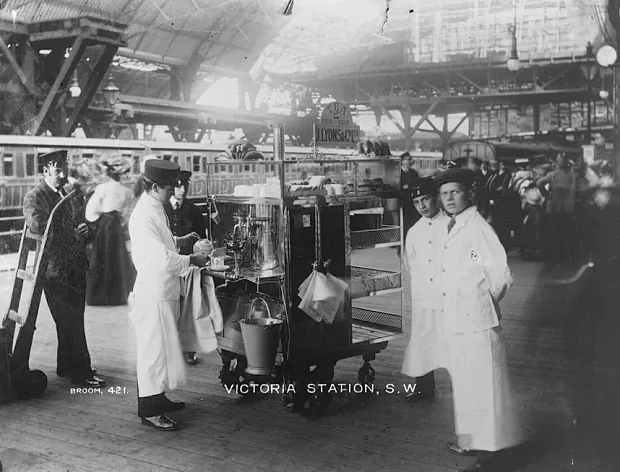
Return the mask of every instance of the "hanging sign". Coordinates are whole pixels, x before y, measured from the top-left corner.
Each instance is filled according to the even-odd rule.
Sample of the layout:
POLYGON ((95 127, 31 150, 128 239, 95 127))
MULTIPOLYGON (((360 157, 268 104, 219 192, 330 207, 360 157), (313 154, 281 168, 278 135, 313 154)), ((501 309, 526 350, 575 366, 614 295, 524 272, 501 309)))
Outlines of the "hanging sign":
POLYGON ((348 106, 338 102, 332 102, 323 109, 320 119, 314 126, 315 146, 333 147, 354 148, 360 140, 360 127, 353 122, 352 116, 348 106))
POLYGON ((595 159, 595 146, 593 145, 582 145, 583 155, 583 159, 585 163, 591 165, 594 163, 595 159))

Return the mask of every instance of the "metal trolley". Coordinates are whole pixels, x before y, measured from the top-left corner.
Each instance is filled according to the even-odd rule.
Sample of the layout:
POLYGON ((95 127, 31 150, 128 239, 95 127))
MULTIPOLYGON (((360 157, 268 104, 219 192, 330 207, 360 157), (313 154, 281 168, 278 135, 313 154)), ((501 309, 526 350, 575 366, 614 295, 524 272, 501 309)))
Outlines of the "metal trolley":
POLYGON ((209 164, 209 200, 212 211, 209 232, 221 254, 226 253, 226 266, 217 270, 207 267, 203 273, 214 278, 218 297, 224 318, 224 328, 218 340, 223 365, 220 375, 221 383, 228 387, 249 384, 279 383, 283 387, 283 403, 307 417, 322 416, 333 398, 327 389, 307 389, 308 384, 332 384, 336 362, 361 355, 364 361, 358 373, 358 382, 369 385, 374 382, 375 372, 369 362, 394 339, 403 336, 401 270, 398 248, 403 238, 399 195, 400 163, 394 159, 348 159, 335 161, 256 161, 246 164, 257 179, 256 187, 241 187, 234 181, 216 181, 220 163, 209 164), (314 270, 328 272, 347 283, 344 305, 331 324, 315 321, 300 309, 299 287, 314 270), (275 366, 272 372, 257 373, 248 367, 240 320, 270 317, 283 320, 275 366), (340 183, 333 196, 325 191, 298 190, 287 183, 309 175, 327 176, 340 183), (280 192, 279 196, 262 195, 270 187, 280 192))

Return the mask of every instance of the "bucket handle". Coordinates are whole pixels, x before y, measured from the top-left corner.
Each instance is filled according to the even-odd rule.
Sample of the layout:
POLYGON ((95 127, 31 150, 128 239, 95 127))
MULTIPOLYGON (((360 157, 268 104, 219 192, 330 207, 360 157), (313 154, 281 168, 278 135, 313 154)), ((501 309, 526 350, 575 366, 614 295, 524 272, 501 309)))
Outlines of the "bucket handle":
POLYGON ((250 312, 251 314, 254 307, 257 300, 258 300, 262 301, 267 310, 268 315, 270 319, 275 319, 271 316, 271 312, 268 303, 261 297, 255 297, 250 306, 250 312))

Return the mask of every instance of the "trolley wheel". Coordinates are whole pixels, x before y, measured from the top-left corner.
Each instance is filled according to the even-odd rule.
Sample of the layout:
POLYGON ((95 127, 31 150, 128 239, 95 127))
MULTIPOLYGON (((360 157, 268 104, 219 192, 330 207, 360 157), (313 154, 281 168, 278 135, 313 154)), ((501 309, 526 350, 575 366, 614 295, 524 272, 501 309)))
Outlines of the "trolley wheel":
POLYGON ((303 417, 307 419, 318 419, 324 416, 332 400, 332 394, 329 392, 316 391, 315 393, 309 393, 307 394, 300 412, 303 417))
POLYGON ((316 365, 315 369, 312 371, 310 376, 313 382, 314 383, 329 384, 332 382, 335 372, 335 362, 328 361, 324 361, 316 365))
POLYGON ((247 382, 245 370, 247 366, 247 359, 243 356, 227 351, 222 351, 221 357, 223 365, 219 375, 219 377, 223 386, 230 388, 241 385, 247 382))
POLYGON ((19 400, 41 397, 47 388, 48 384, 46 374, 40 370, 28 370, 15 375, 11 379, 14 394, 19 400))
POLYGON ((375 371, 368 361, 366 361, 363 366, 359 369, 358 374, 358 380, 361 384, 368 385, 372 384, 375 380, 375 371))

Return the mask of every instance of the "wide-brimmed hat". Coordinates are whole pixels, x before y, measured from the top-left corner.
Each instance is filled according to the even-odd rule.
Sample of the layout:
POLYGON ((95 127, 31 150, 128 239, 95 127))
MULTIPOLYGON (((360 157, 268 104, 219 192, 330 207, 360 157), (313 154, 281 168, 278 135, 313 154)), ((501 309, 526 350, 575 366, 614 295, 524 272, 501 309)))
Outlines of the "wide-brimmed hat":
POLYGON ((108 173, 115 174, 123 174, 129 171, 131 166, 129 162, 123 158, 116 158, 109 161, 103 161, 102 164, 106 169, 108 173))

